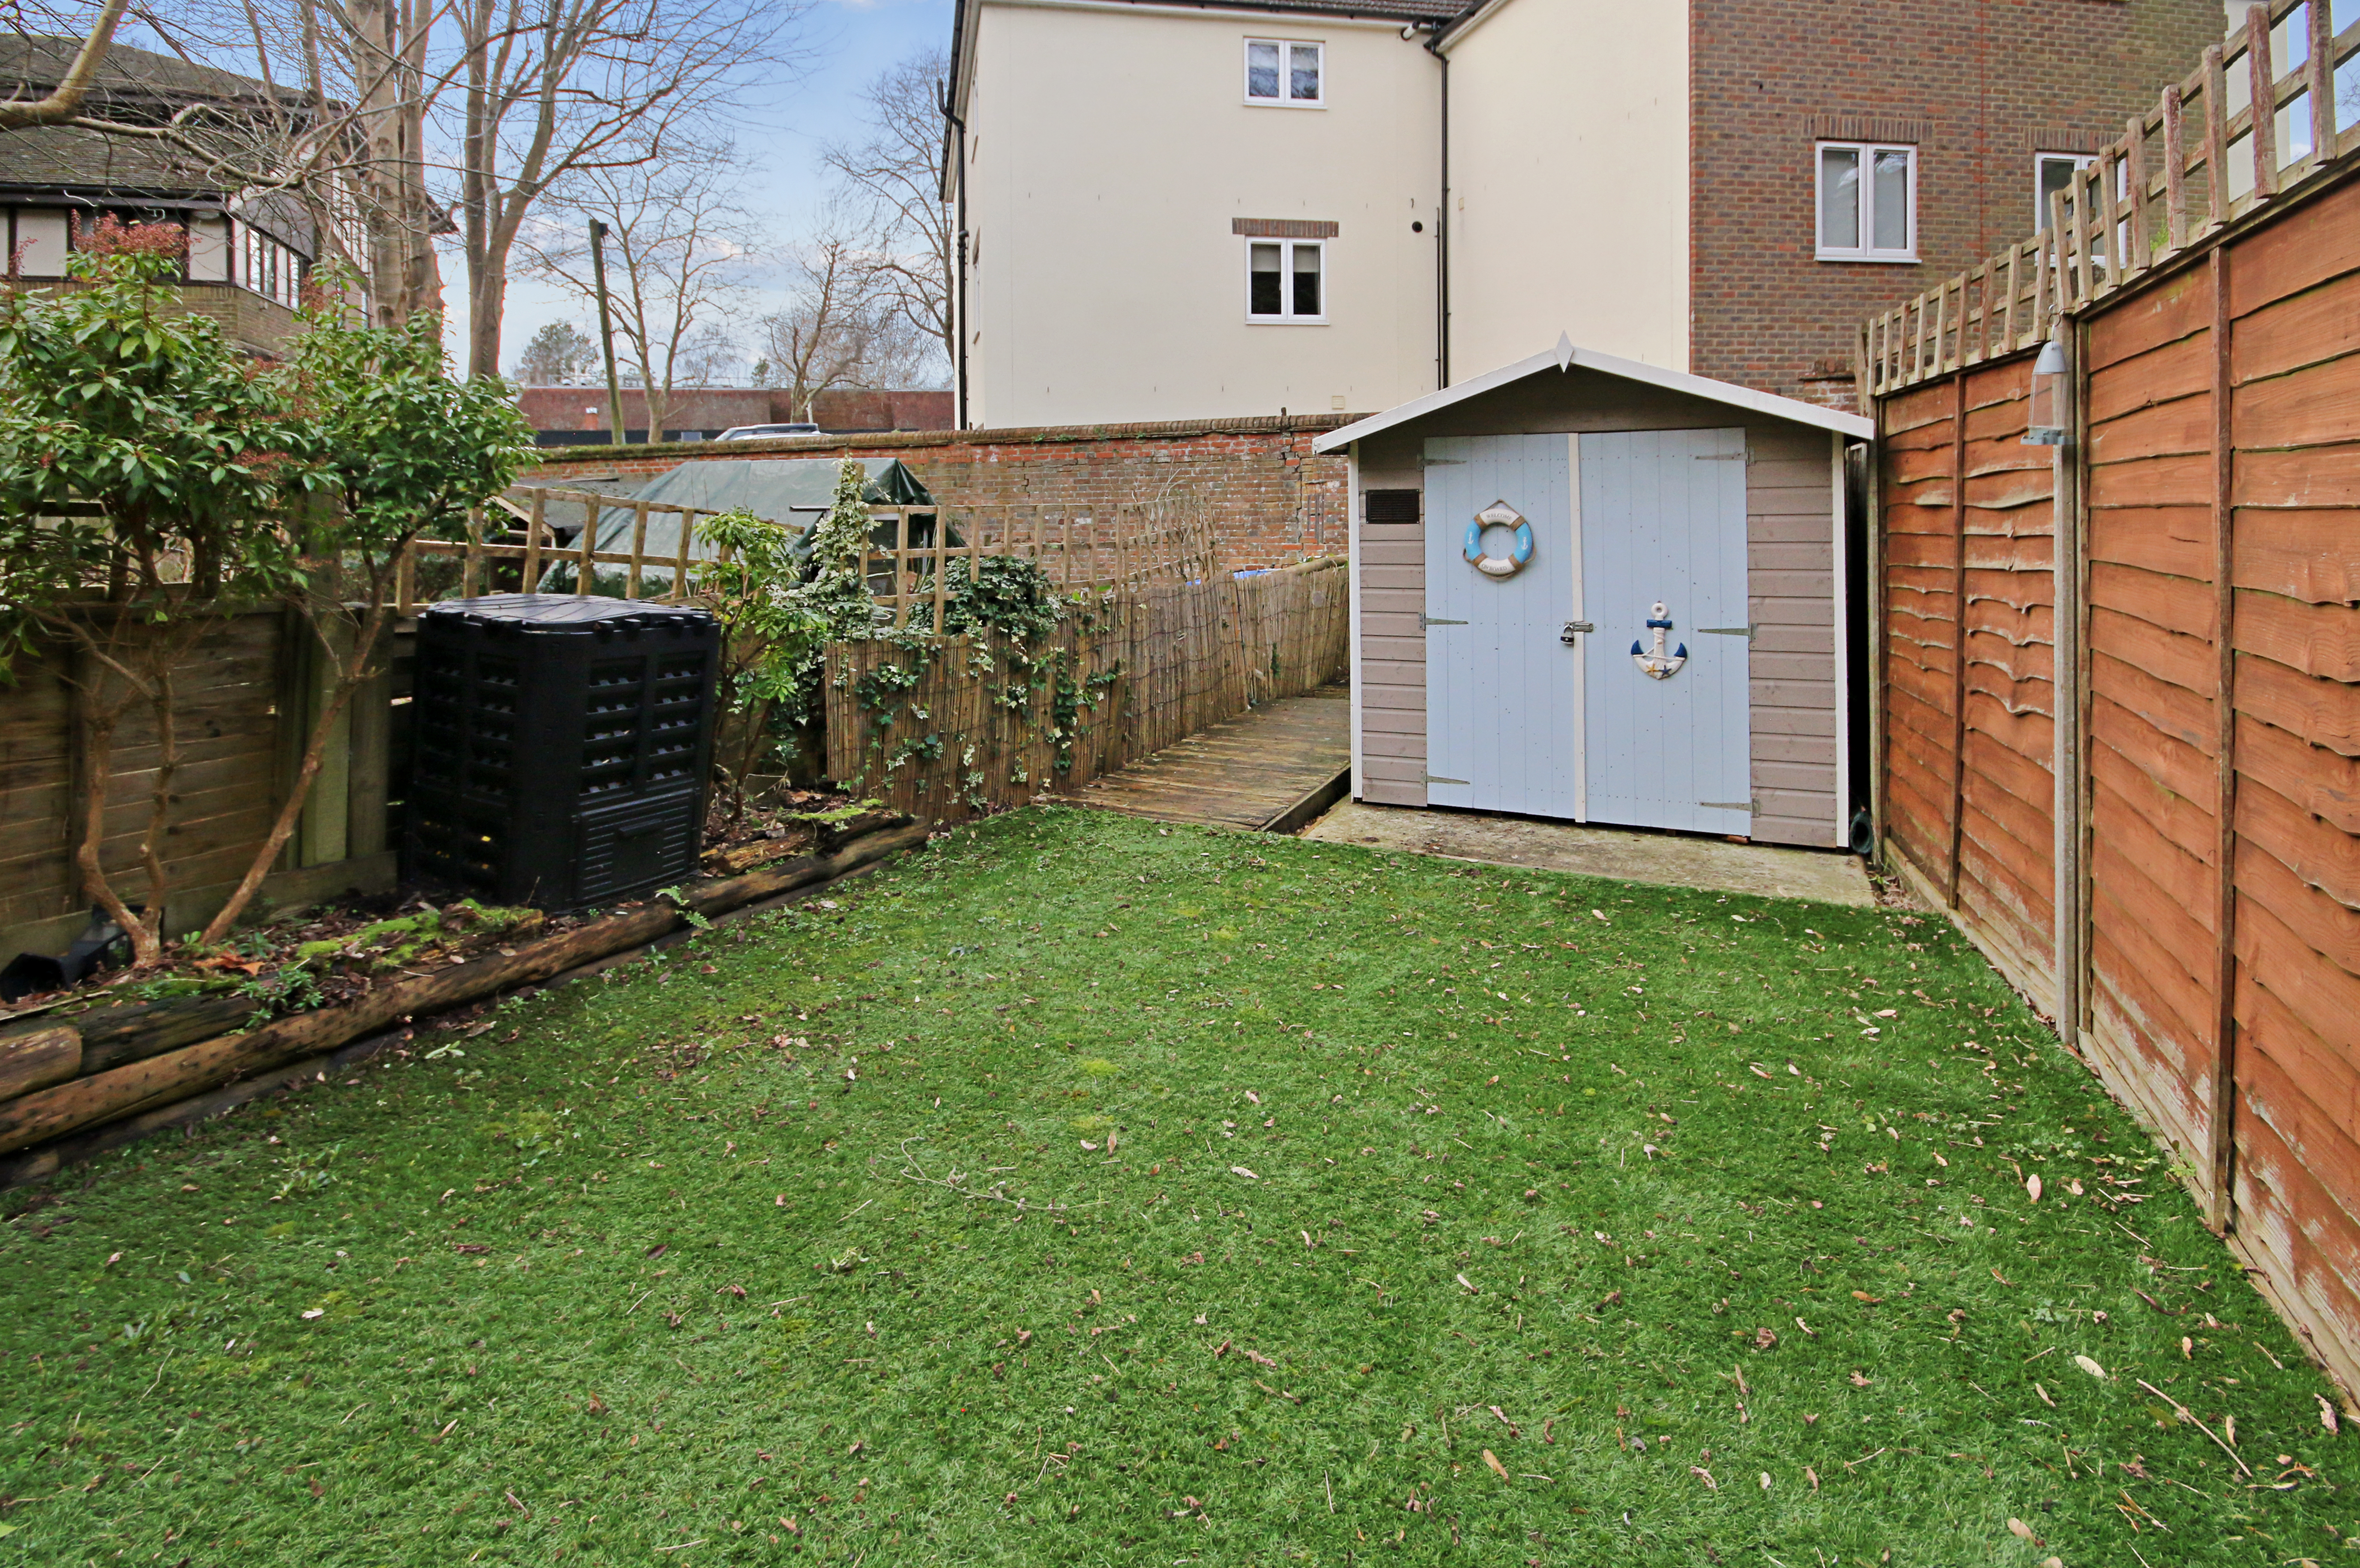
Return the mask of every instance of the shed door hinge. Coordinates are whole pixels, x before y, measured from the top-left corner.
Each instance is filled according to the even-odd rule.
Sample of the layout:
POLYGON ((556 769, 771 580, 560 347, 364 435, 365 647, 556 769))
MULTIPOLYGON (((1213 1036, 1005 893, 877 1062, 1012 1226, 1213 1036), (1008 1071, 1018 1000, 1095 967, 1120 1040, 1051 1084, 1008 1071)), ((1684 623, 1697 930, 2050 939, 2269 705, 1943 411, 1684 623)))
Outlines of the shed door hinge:
POLYGON ((1750 642, 1755 639, 1757 628, 1753 625, 1735 627, 1696 628, 1697 634, 1743 636, 1750 642))
POLYGON ((1751 453, 1750 449, 1736 453, 1716 454, 1692 454, 1693 460, 1703 461, 1751 462, 1751 453))
POLYGON ((1443 777, 1427 773, 1423 775, 1426 783, 1432 784, 1439 784, 1461 785, 1470 785, 1471 781, 1443 777))
POLYGON ((1761 809, 1758 799, 1740 802, 1726 802, 1700 801, 1697 803, 1702 808, 1744 811, 1757 816, 1761 809))
POLYGON ((1467 620, 1430 618, 1421 612, 1420 617, 1421 629, 1436 626, 1460 625, 1470 624, 1467 620))

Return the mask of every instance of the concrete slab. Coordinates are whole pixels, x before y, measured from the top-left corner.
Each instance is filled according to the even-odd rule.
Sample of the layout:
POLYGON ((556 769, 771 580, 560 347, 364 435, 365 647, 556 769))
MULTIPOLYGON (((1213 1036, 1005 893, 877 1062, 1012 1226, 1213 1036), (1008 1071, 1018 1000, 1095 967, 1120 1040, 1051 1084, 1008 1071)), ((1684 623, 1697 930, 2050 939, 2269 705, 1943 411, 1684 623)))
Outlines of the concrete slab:
POLYGON ((1858 857, 1843 853, 1731 842, 1724 839, 1443 811, 1371 806, 1347 800, 1306 828, 1301 837, 1497 865, 1546 869, 1608 878, 1784 898, 1801 898, 1863 907, 1875 905, 1874 891, 1858 857))

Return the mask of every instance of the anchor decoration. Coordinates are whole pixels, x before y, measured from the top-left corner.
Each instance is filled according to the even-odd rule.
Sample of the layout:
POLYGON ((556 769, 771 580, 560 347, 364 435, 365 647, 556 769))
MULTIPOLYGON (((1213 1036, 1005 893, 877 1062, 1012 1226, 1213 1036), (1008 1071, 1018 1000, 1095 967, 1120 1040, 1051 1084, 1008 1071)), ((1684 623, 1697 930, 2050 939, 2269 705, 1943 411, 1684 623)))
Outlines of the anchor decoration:
POLYGON ((1497 580, 1513 576, 1531 560, 1534 550, 1534 535, 1529 522, 1503 499, 1496 501, 1480 512, 1467 524, 1462 545, 1463 558, 1483 575, 1497 580), (1511 554, 1505 557, 1490 555, 1483 547, 1483 535, 1487 528, 1512 529, 1513 541, 1511 554))
POLYGON ((1633 642, 1630 652, 1636 667, 1652 679, 1664 680, 1675 674, 1688 661, 1688 652, 1683 641, 1670 654, 1666 652, 1666 634, 1673 625, 1665 604, 1657 600, 1644 624, 1654 631, 1654 647, 1649 652, 1638 640, 1633 642))

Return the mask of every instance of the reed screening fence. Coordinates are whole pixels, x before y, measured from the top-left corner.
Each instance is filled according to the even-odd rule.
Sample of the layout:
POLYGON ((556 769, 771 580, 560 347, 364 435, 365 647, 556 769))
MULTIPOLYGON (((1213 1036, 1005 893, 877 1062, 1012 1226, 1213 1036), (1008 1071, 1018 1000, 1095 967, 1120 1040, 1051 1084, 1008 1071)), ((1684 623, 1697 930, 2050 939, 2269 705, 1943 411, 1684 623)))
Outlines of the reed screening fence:
POLYGON ((832 644, 825 663, 827 773, 857 792, 931 820, 952 821, 1071 789, 1268 700, 1306 693, 1345 675, 1349 665, 1348 578, 1345 562, 1333 556, 1241 576, 1126 580, 1080 593, 1054 633, 1030 646, 997 633, 930 634, 832 644))

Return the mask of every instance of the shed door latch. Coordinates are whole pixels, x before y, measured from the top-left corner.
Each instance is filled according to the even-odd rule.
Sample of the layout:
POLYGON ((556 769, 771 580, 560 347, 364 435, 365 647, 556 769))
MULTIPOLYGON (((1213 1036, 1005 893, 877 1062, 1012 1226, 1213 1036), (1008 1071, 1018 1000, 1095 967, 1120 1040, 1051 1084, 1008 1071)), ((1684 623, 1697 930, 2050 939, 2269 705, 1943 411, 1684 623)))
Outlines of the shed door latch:
POLYGON ((1577 636, 1581 633, 1594 632, 1596 629, 1594 623, 1587 620, 1566 621, 1560 635, 1560 641, 1568 645, 1573 645, 1577 636))

